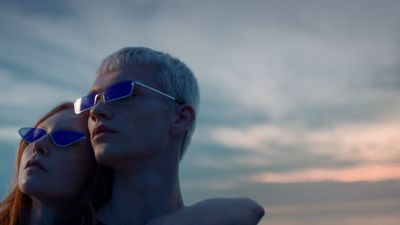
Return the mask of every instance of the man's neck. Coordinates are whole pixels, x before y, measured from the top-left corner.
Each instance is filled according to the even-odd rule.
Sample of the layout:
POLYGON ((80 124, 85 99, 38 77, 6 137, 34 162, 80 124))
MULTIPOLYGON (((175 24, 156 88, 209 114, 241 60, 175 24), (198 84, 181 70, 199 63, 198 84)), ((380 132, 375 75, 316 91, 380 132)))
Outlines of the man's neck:
POLYGON ((165 164, 172 161, 165 160, 162 162, 154 162, 150 163, 145 160, 130 163, 137 166, 118 170, 115 170, 114 177, 112 198, 110 203, 100 212, 99 217, 100 221, 104 222, 108 225, 121 225, 130 224, 141 225, 153 219, 166 214, 179 210, 184 207, 179 185, 178 166, 178 162, 175 163, 165 164))

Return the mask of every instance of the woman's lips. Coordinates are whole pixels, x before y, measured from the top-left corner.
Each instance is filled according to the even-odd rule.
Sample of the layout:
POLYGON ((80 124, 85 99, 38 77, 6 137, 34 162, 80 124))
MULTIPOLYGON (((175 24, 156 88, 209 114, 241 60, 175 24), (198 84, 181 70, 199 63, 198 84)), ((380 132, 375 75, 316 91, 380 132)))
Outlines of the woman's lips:
POLYGON ((44 167, 42 163, 41 164, 38 160, 34 160, 32 159, 28 161, 25 167, 25 169, 32 168, 37 168, 45 172, 48 172, 46 168, 44 167))

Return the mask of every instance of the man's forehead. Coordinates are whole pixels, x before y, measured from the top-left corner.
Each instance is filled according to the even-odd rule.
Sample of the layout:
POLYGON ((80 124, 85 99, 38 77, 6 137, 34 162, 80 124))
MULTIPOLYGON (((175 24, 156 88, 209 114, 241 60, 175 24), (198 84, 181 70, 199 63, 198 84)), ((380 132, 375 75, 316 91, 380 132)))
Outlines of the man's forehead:
POLYGON ((89 92, 92 93, 101 91, 105 88, 113 84, 123 81, 127 80, 138 81, 149 84, 153 84, 157 86, 159 85, 155 78, 155 74, 157 73, 157 67, 150 65, 129 65, 131 66, 126 66, 119 70, 115 71, 107 72, 102 74, 98 74, 89 92))
POLYGON ((112 84, 118 82, 122 78, 121 71, 114 71, 109 73, 101 74, 97 75, 95 80, 90 89, 90 93, 91 92, 99 91, 112 84))

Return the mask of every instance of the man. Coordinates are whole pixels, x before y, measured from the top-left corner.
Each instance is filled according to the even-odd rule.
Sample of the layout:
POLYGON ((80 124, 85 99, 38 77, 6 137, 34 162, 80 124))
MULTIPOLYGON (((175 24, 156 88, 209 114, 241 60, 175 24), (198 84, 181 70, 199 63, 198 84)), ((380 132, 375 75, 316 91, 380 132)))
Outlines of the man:
MULTIPOLYGON (((179 182, 179 163, 187 148, 194 129, 199 100, 199 94, 197 82, 191 70, 181 61, 166 54, 146 48, 123 48, 105 59, 98 70, 96 78, 87 96, 82 97, 75 102, 75 113, 89 112, 89 118, 88 125, 96 159, 101 164, 114 169, 113 193, 111 200, 98 214, 99 220, 105 224, 144 224, 158 217, 180 211, 184 208, 179 182)), ((251 216, 253 221, 258 221, 264 213, 262 209, 253 202, 251 207, 257 212, 251 216)))

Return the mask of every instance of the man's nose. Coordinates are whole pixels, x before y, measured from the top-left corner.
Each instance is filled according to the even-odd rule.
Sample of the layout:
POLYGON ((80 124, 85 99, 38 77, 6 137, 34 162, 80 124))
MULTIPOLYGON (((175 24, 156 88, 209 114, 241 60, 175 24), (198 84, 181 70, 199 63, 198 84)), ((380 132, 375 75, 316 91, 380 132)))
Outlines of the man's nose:
POLYGON ((111 119, 112 117, 112 115, 109 109, 109 106, 104 102, 104 98, 100 95, 97 95, 95 98, 95 105, 91 108, 90 113, 90 119, 95 122, 100 119, 111 119))

